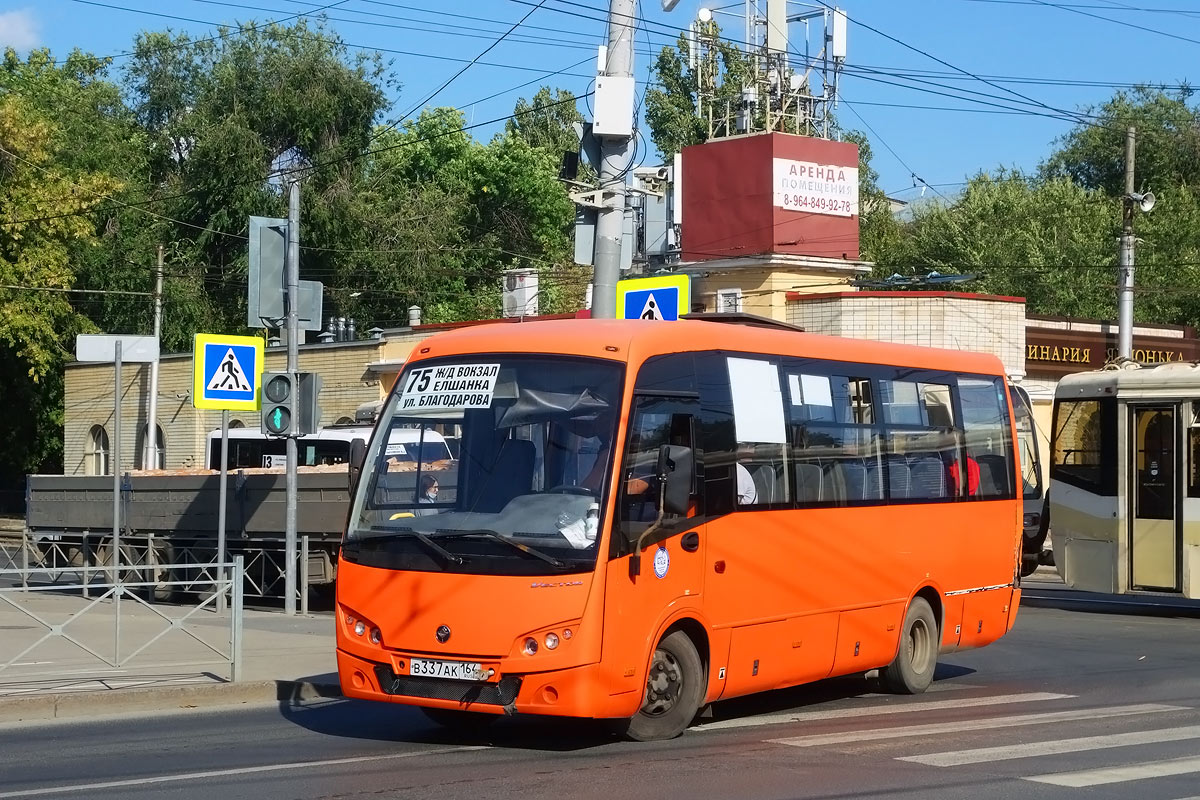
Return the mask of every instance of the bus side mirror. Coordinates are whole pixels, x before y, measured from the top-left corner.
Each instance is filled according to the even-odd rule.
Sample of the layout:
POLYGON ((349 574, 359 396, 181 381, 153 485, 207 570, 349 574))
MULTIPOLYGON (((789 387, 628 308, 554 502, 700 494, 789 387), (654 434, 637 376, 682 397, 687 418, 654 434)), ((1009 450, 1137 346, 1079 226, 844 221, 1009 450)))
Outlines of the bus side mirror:
POLYGON ((350 442, 348 469, 348 489, 353 492, 364 464, 366 453, 366 442, 361 438, 355 438, 350 442))
POLYGON ((691 447, 672 445, 664 445, 660 451, 660 465, 666 467, 665 471, 660 469, 660 475, 665 475, 665 489, 663 499, 663 509, 666 514, 683 515, 689 511, 693 485, 694 459, 691 447))
POLYGON ((657 490, 659 494, 657 502, 657 518, 638 538, 629 559, 629 578, 636 578, 640 573, 641 552, 646 542, 661 527, 665 514, 682 515, 688 513, 693 488, 694 456, 690 447, 663 444, 659 449, 656 467, 657 490))

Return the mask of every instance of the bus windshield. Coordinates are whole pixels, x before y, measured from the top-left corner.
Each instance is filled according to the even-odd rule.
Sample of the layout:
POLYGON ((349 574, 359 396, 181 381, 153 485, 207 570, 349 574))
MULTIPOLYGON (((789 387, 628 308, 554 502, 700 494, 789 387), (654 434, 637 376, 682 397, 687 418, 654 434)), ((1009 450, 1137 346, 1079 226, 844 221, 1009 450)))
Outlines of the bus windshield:
POLYGON ((1024 499, 1037 499, 1042 497, 1042 479, 1038 445, 1036 438, 1037 432, 1033 417, 1030 399, 1024 389, 1010 384, 1010 392, 1014 413, 1014 419, 1017 432, 1020 461, 1022 473, 1023 495, 1024 499))
POLYGON ((505 355, 432 360, 412 365, 401 375, 382 413, 364 465, 343 547, 343 557, 364 565, 407 570, 494 574, 543 575, 590 570, 596 561, 599 507, 619 415, 622 366, 612 362, 579 358, 505 355), (450 456, 445 440, 457 442, 457 459, 450 456))

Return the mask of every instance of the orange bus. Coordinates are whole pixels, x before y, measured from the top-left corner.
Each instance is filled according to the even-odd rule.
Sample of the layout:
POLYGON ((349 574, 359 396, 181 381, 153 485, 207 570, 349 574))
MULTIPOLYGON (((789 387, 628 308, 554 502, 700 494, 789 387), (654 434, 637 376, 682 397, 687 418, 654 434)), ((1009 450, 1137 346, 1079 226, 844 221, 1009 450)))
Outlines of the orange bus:
POLYGON ((939 653, 987 644, 1011 629, 1019 600, 1022 516, 1012 410, 1001 363, 993 356, 816 336, 782 324, 730 324, 714 317, 673 322, 575 320, 475 327, 437 335, 418 345, 386 402, 369 446, 357 446, 351 471, 356 484, 338 567, 336 643, 340 681, 346 696, 419 706, 443 725, 477 724, 503 712, 620 719, 637 741, 678 736, 711 701, 877 669, 887 688, 917 694, 930 685, 939 653), (458 438, 458 459, 428 462, 389 458, 390 432, 398 427, 458 438))

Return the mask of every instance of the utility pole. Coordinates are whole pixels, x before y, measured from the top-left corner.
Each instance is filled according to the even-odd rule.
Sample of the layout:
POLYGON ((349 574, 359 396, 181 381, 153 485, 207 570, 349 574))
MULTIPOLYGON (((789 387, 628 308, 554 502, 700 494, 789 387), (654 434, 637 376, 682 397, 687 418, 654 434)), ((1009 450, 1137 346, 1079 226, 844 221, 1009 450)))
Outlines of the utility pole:
MULTIPOLYGON (((299 293, 299 228, 300 196, 299 175, 293 174, 289 181, 289 194, 285 283, 286 281, 285 304, 287 332, 287 371, 294 375, 299 369, 298 361, 299 327, 298 313, 299 293)), ((297 561, 297 492, 298 444, 294 435, 286 438, 286 500, 285 525, 285 615, 294 615, 296 611, 297 561)), ((295 400, 296 392, 292 391, 292 419, 296 419, 299 410, 295 400)))
MULTIPOLYGON (((158 468, 157 452, 158 448, 157 426, 156 422, 159 373, 159 361, 156 357, 151 364, 148 410, 147 435, 145 439, 145 451, 143 455, 143 465, 147 468, 158 468)), ((153 324, 153 337, 160 342, 161 333, 163 290, 164 256, 163 246, 159 244, 157 250, 157 261, 154 297, 153 324)))
POLYGON ((1119 268, 1120 274, 1118 312, 1118 358, 1131 358, 1132 354, 1134 259, 1135 239, 1133 229, 1135 179, 1135 158, 1136 130, 1134 126, 1128 126, 1126 136, 1125 159, 1125 190, 1123 200, 1123 226, 1120 241, 1119 268))
MULTIPOLYGON (((601 139, 600 194, 604 206, 598 210, 595 245, 592 314, 594 318, 613 319, 616 315, 616 285, 620 274, 626 198, 625 179, 631 159, 632 131, 622 131, 614 133, 597 133, 601 139)), ((632 80, 634 27, 637 0, 610 0, 608 44, 603 66, 598 77, 595 107, 598 122, 601 115, 615 114, 633 121, 633 93, 616 92, 613 97, 628 104, 628 109, 613 107, 607 92, 600 89, 606 77, 632 80)))

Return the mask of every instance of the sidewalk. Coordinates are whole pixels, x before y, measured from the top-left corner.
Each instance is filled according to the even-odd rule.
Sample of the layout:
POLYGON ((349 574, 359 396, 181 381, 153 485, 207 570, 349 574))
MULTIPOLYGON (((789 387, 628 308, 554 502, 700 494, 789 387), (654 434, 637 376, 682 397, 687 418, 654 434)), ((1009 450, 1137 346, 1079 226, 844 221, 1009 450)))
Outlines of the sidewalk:
POLYGON ((121 599, 120 654, 127 663, 116 669, 105 663, 104 657, 116 662, 117 639, 112 599, 97 602, 63 591, 5 591, 0 594, 0 722, 87 716, 132 712, 160 712, 166 709, 265 703, 338 695, 332 613, 287 617, 281 611, 243 610, 242 667, 238 682, 230 681, 230 614, 186 605, 145 603, 128 597, 121 599), (49 626, 60 626, 76 643, 59 636, 45 637, 49 626))

